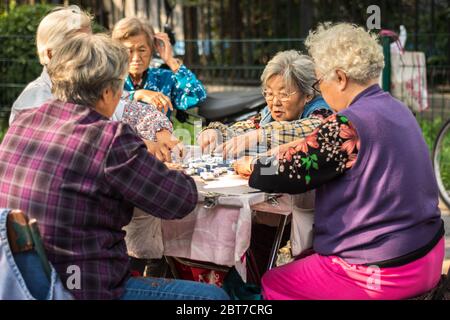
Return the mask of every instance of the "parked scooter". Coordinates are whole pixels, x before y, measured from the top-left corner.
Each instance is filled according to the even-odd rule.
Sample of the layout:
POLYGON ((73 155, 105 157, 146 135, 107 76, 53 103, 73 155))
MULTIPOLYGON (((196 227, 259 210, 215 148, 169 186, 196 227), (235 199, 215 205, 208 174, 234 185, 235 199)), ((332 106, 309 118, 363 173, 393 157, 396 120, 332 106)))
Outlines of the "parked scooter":
POLYGON ((257 87, 248 91, 229 91, 225 92, 209 93, 206 100, 198 105, 198 115, 205 119, 207 125, 210 121, 219 121, 228 124, 238 121, 244 120, 260 112, 266 105, 266 103, 259 87, 257 87))
MULTIPOLYGON (((188 117, 196 118, 201 117, 207 126, 211 121, 219 121, 226 124, 230 124, 239 121, 244 120, 259 113, 267 104, 262 94, 260 87, 256 87, 250 89, 208 93, 207 98, 196 106, 196 110, 198 107, 198 112, 194 113, 190 110, 175 110, 175 116, 178 121, 183 123, 186 122, 192 124, 188 117)), ((160 58, 154 58, 151 63, 152 67, 168 68, 160 58)))
MULTIPOLYGON (((190 111, 176 110, 175 116, 178 121, 183 123, 188 121, 189 116, 196 117, 200 117, 204 119, 206 125, 213 121, 219 121, 228 124, 247 119, 249 117, 257 114, 267 105, 261 91, 260 87, 255 87, 254 89, 238 90, 220 92, 208 93, 206 100, 197 105, 198 113, 195 114, 190 111)), ((160 58, 156 57, 151 62, 152 67, 168 68, 160 58)), ((166 32, 170 30, 165 29, 166 32)))
MULTIPOLYGON (((267 105, 259 87, 252 89, 208 93, 206 100, 197 105, 198 111, 196 114, 189 110, 185 111, 181 110, 176 110, 175 116, 178 121, 183 123, 186 122, 192 124, 188 119, 190 116, 196 118, 201 117, 204 121, 206 125, 213 121, 219 121, 226 124, 229 124, 246 119, 257 114, 267 105)), ((165 66, 161 64, 157 65, 157 59, 152 60, 152 66, 164 68, 165 66)))

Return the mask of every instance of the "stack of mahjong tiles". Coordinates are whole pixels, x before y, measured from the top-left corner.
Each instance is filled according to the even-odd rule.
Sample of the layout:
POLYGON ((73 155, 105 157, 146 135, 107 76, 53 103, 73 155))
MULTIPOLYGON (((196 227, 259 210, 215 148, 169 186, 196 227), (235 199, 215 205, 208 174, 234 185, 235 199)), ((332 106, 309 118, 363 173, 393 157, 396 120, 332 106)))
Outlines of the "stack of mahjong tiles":
POLYGON ((217 178, 222 175, 231 174, 236 174, 232 166, 232 161, 224 159, 222 156, 210 155, 203 155, 199 158, 195 159, 191 159, 186 163, 184 165, 186 174, 193 176, 196 175, 200 176, 202 179, 208 181, 217 178))

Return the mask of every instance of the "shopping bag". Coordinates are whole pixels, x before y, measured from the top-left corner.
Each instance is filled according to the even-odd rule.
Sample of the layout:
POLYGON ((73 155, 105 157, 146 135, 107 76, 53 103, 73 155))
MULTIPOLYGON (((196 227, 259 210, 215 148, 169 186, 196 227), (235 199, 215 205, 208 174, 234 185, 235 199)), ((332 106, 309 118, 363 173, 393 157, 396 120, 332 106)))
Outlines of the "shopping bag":
POLYGON ((406 51, 402 53, 400 52, 391 52, 391 94, 396 98, 402 101, 411 109, 416 112, 420 112, 423 111, 429 107, 428 100, 427 82, 426 73, 426 58, 424 52, 412 52, 406 51))

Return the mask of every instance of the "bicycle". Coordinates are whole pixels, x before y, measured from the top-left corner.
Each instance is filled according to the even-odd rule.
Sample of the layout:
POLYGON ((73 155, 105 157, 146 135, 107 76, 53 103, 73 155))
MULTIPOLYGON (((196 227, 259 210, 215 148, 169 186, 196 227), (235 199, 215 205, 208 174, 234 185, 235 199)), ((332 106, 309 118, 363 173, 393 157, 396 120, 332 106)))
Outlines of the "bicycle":
POLYGON ((443 201, 448 208, 450 208, 450 119, 445 122, 436 138, 433 150, 433 162, 434 172, 436 177, 440 195, 443 201))

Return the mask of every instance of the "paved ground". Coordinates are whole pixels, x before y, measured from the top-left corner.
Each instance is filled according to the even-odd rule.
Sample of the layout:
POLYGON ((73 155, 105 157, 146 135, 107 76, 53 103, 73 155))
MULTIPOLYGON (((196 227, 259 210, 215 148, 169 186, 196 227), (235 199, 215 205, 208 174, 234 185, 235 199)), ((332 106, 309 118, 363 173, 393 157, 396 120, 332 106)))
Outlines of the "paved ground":
POLYGON ((446 255, 445 260, 443 266, 443 272, 447 274, 447 271, 450 266, 450 209, 446 208, 444 204, 441 204, 440 206, 442 214, 442 217, 444 221, 445 225, 445 229, 446 233, 445 232, 446 244, 446 255))

